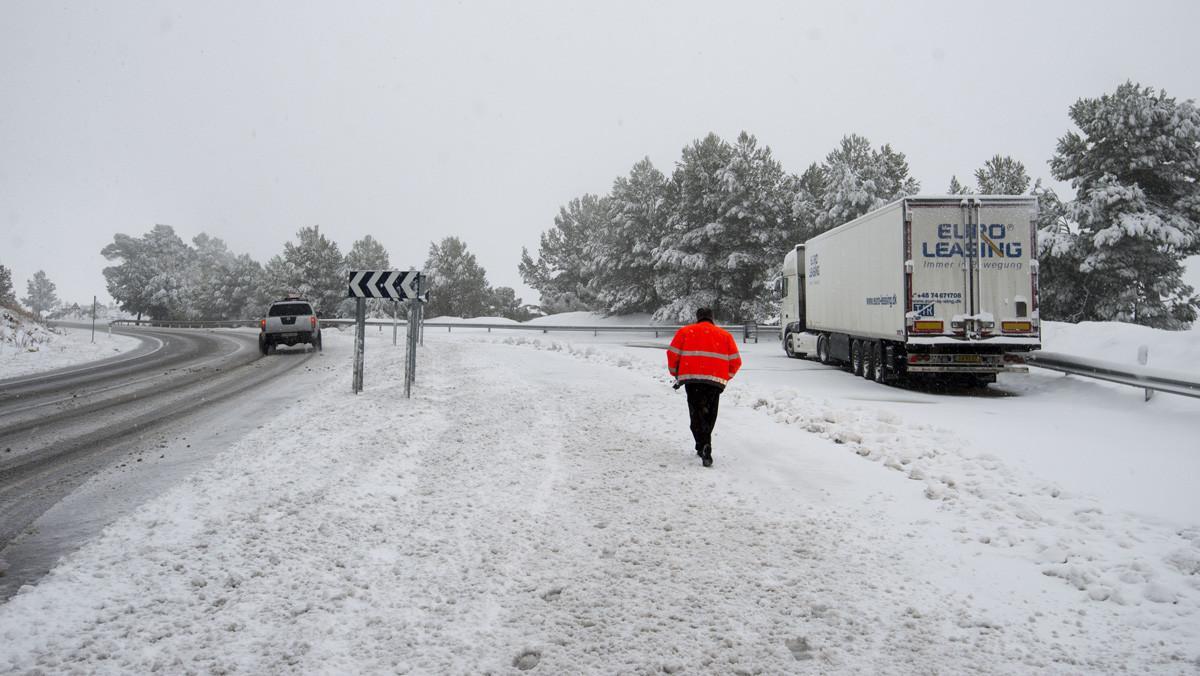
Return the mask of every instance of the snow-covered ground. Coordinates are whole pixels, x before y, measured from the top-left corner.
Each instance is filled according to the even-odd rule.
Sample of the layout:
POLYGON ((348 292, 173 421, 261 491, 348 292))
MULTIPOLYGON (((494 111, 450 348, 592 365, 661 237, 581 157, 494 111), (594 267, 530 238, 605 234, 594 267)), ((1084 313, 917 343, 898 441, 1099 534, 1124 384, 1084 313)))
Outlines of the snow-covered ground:
POLYGON ((661 351, 652 336, 457 331, 426 333, 413 400, 402 399, 403 352, 384 333, 368 332, 366 391, 350 395, 350 332, 328 331, 320 367, 296 376, 295 390, 312 392, 229 447, 208 467, 121 520, 0 609, 0 671, 323 673, 1027 673, 1196 672, 1200 665, 1200 510, 1192 488, 1200 470, 1200 402, 1164 395, 1144 403, 1138 390, 1046 373, 1006 379, 997 389, 1012 396, 951 396, 880 386, 810 362, 786 359, 774 341, 743 346, 746 366, 723 398, 712 470, 702 469, 690 446, 683 395, 670 389, 661 351))
POLYGON ((106 325, 97 325, 94 342, 91 329, 55 326, 52 330, 0 307, 0 380, 112 357, 138 346, 141 342, 137 338, 109 334, 106 325))

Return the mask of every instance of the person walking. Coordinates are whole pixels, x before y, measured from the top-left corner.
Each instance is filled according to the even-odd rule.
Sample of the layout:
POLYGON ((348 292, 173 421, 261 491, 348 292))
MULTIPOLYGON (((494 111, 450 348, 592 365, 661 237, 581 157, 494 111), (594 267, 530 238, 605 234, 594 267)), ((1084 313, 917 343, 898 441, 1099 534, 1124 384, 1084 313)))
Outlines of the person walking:
POLYGON ((711 437, 718 413, 719 398, 725 387, 741 367, 741 361, 736 342, 731 334, 713 323, 713 311, 709 308, 699 308, 696 323, 682 327, 676 333, 667 351, 668 370, 676 379, 674 388, 685 387, 690 417, 690 428, 695 440, 695 448, 705 468, 713 465, 711 437))

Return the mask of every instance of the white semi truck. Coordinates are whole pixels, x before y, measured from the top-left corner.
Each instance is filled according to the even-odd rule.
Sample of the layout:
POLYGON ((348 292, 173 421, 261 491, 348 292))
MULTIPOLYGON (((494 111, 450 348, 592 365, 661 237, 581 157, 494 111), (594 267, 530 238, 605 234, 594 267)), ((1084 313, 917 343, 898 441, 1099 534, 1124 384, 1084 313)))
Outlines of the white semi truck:
POLYGON ((1024 196, 958 195, 906 197, 806 241, 786 254, 778 287, 781 299, 781 340, 789 357, 811 356, 823 363, 848 365, 855 374, 882 382, 909 376, 949 376, 980 383, 995 382, 997 372, 1025 372, 1023 353, 1040 347, 1036 245, 1037 199, 1024 196))

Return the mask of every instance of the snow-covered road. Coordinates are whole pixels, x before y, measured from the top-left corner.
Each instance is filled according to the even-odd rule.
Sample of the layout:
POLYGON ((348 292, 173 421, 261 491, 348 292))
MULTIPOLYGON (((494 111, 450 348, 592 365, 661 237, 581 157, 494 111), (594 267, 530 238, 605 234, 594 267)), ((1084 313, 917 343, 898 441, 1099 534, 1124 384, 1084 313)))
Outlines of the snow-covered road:
POLYGON ((58 323, 53 332, 31 322, 16 323, 14 318, 12 326, 7 326, 4 321, 0 321, 0 380, 88 363, 114 357, 133 350, 143 343, 134 336, 110 333, 106 324, 97 326, 94 337, 91 328, 85 328, 78 324, 70 325, 58 323))
MULTIPOLYGON (((1103 496, 1065 492, 1018 459, 971 451, 970 435, 896 413, 894 398, 911 408, 947 406, 946 399, 861 383, 871 395, 853 402, 817 397, 748 370, 723 399, 712 470, 702 469, 690 446, 683 395, 670 389, 658 351, 523 335, 428 333, 413 400, 402 399, 402 353, 381 335, 368 333, 366 392, 349 395, 349 338, 329 330, 320 368, 294 376, 313 393, 228 448, 212 465, 115 524, 44 579, 0 608, 0 671, 284 673, 979 673, 1092 673, 1124 670, 1191 673, 1200 668, 1200 531, 1178 519, 1148 519, 1108 507, 1103 496)), ((768 364, 762 354, 748 350, 747 370, 768 364)), ((1165 418, 1187 414, 1166 406, 1165 418)))

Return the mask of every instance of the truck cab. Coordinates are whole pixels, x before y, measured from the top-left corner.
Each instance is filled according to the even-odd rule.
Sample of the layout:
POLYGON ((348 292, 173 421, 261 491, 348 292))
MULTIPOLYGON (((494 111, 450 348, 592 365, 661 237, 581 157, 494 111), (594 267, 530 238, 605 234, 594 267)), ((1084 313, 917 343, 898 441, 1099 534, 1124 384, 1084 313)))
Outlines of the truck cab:
POLYGON ((780 299, 780 321, 781 339, 788 357, 803 357, 816 353, 816 336, 808 332, 805 311, 805 294, 803 268, 805 245, 800 243, 785 255, 781 276, 777 284, 777 293, 780 299))

